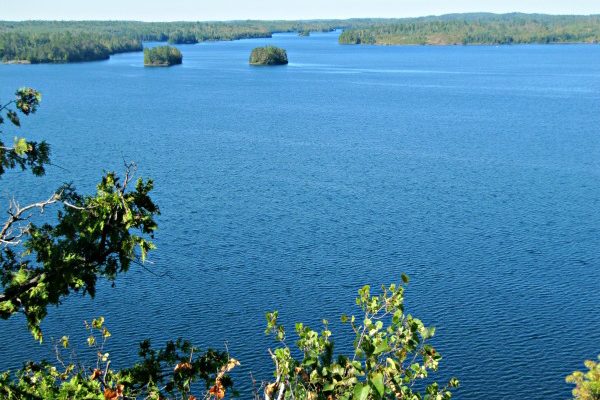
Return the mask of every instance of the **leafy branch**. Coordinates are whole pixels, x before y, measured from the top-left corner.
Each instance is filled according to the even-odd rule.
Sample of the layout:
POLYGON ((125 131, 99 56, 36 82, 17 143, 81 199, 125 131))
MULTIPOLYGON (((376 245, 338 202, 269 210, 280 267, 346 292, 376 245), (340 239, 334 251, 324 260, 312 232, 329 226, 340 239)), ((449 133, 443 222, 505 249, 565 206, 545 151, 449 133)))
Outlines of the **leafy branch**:
MULTIPOLYGON (((296 324, 297 348, 304 354, 301 359, 292 358, 292 350, 285 344, 285 329, 277 322, 278 312, 267 313, 267 334, 273 334, 280 346, 270 353, 275 365, 275 381, 266 385, 264 389, 264 400, 303 399, 331 399, 350 400, 385 399, 427 399, 446 400, 452 397, 451 389, 458 387, 458 381, 453 378, 443 388, 436 382, 427 385, 423 394, 414 389, 416 383, 427 378, 430 371, 437 371, 441 356, 427 341, 435 334, 434 328, 428 328, 418 319, 404 313, 404 286, 381 286, 381 295, 371 295, 369 285, 360 289, 356 301, 362 313, 361 318, 342 316, 342 322, 350 326, 355 335, 353 355, 339 355, 334 362, 334 347, 327 321, 323 321, 324 327, 320 333, 301 324, 296 324)), ((403 275, 403 283, 408 284, 408 277, 403 275)))

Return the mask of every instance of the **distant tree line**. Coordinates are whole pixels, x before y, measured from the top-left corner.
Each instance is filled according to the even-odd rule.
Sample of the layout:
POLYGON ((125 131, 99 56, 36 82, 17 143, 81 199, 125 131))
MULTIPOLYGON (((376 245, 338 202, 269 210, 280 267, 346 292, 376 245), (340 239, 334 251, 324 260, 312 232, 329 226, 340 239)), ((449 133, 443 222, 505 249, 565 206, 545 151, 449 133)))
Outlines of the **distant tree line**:
POLYGON ((93 34, 78 32, 59 32, 28 34, 17 32, 9 32, 0 35, 0 56, 3 61, 16 61, 34 63, 60 63, 101 60, 108 59, 110 55, 125 52, 142 51, 142 41, 136 38, 111 36, 104 34, 93 34))
POLYGON ((35 63, 88 61, 107 59, 110 55, 130 51, 142 51, 144 41, 167 42, 174 44, 188 44, 217 40, 234 40, 248 38, 267 38, 277 32, 299 32, 344 30, 339 40, 343 44, 500 44, 523 43, 595 43, 600 41, 600 16, 555 16, 536 14, 478 14, 454 14, 445 16, 402 19, 361 19, 339 20, 194 22, 181 22, 161 23, 126 21, 26 21, 18 22, 0 21, 0 59, 5 62, 20 61, 35 63))
POLYGON ((600 39, 600 16, 556 16, 536 14, 481 14, 456 14, 437 17, 429 17, 377 22, 370 26, 346 30, 339 36, 340 44, 376 44, 387 45, 420 44, 442 45, 455 44, 508 44, 549 43, 598 43, 600 39))
POLYGON ((274 32, 291 32, 308 30, 317 31, 330 31, 337 28, 341 21, 258 21, 153 23, 129 21, 30 21, 16 22, 0 21, 0 58, 3 62, 20 61, 35 63, 53 63, 104 60, 114 54, 131 51, 142 51, 144 41, 167 42, 174 44, 190 44, 207 41, 235 40, 249 38, 270 38, 274 32))

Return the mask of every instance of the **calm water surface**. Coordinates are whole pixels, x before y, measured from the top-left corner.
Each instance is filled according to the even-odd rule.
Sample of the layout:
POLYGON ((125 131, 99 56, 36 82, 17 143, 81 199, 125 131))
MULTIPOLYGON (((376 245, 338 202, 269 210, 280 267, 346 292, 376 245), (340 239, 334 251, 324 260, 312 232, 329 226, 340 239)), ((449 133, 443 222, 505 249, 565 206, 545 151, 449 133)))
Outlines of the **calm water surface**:
MULTIPOLYGON (((19 86, 32 86, 44 92, 43 108, 22 129, 29 137, 46 138, 53 146, 56 165, 43 180, 4 177, 0 183, 3 209, 11 192, 23 201, 43 198, 62 181, 74 181, 82 191, 90 192, 105 167, 122 170, 123 159, 137 161, 140 175, 155 178, 155 198, 162 208, 152 268, 164 278, 137 269, 119 279, 115 290, 103 283, 95 300, 68 299, 62 307, 52 310, 44 325, 46 337, 84 337, 82 320, 104 315, 114 335, 110 350, 116 364, 134 360, 133 344, 149 336, 156 342, 182 335, 201 345, 225 346, 244 363, 236 378, 243 392, 250 388, 249 373, 265 378, 272 369, 266 349, 272 344, 263 334, 265 310, 278 309, 288 325, 300 320, 318 327, 322 317, 337 322, 340 314, 353 312, 353 298, 360 285, 398 282, 403 271, 413 278, 407 293, 407 309, 438 329, 434 342, 444 356, 440 377, 458 376, 462 382, 458 399, 566 399, 570 393, 563 377, 600 351, 600 46, 422 47, 369 47, 339 46, 333 33, 302 38, 285 34, 266 39, 181 46, 185 65, 166 69, 143 69, 141 53, 118 55, 105 62, 64 65, 0 66, 0 96, 5 99, 19 86), (259 68, 246 65, 251 48, 268 43, 286 47, 291 62, 287 67, 259 68)), ((15 367, 28 355, 52 357, 48 347, 35 344, 18 317, 0 324, 0 368, 15 367)), ((339 348, 346 350, 353 340, 346 327, 332 324, 339 348)))

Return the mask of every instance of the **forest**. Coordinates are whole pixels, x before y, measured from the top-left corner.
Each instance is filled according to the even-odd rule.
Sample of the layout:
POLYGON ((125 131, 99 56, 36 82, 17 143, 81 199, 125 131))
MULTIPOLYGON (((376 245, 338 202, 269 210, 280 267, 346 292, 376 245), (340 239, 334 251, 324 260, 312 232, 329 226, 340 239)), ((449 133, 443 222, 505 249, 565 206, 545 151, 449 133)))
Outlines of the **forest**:
POLYGON ((34 21, 12 22, 0 21, 0 59, 4 62, 53 63, 105 60, 113 54, 143 50, 142 42, 150 41, 157 42, 168 42, 172 44, 190 44, 207 41, 228 40, 235 40, 247 38, 268 38, 275 32, 293 32, 302 30, 315 31, 330 31, 338 27, 341 21, 254 21, 153 23, 129 21, 34 21))
POLYGON ((405 45, 411 44, 430 45, 504 44, 597 43, 600 39, 600 16, 556 16, 536 14, 514 14, 455 14, 438 17, 428 17, 398 20, 392 23, 388 20, 375 23, 368 27, 346 30, 339 36, 339 44, 350 44, 405 45))
POLYGON ((207 41, 244 39, 249 38, 267 38, 278 32, 300 32, 344 30, 339 39, 340 44, 375 44, 388 45, 411 44, 497 44, 540 43, 597 43, 600 39, 600 16, 555 16, 536 14, 479 14, 453 14, 444 16, 401 19, 360 19, 336 20, 194 22, 81 21, 30 21, 16 22, 0 21, 0 59, 4 62, 45 63, 57 63, 104 60, 114 54, 133 51, 142 51, 144 42, 149 41, 176 44, 190 44, 207 41))
POLYGON ((19 32, 1 33, 0 38, 0 58, 5 62, 44 63, 61 63, 103 60, 108 59, 110 55, 124 52, 139 51, 143 49, 141 40, 133 37, 119 37, 106 34, 98 34, 66 31, 68 32, 48 32, 27 34, 19 32))

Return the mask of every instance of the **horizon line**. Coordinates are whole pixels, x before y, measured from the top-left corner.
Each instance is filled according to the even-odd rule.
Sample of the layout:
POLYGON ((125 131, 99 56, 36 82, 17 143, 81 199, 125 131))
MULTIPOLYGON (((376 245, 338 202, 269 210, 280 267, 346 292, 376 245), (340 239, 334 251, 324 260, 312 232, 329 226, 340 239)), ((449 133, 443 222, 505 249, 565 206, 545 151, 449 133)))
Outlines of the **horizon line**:
POLYGON ((284 21, 294 22, 311 21, 345 21, 366 19, 383 20, 397 20, 416 19, 434 17, 440 17, 454 15, 471 15, 478 14, 501 15, 521 14, 522 15, 530 15, 589 17, 600 16, 600 13, 580 14, 550 13, 538 12, 521 12, 517 11, 497 13, 498 12, 477 11, 472 12, 462 12, 424 15, 408 17, 385 17, 379 16, 349 17, 345 18, 341 17, 331 18, 324 17, 312 18, 302 18, 296 19, 292 18, 262 19, 256 19, 252 18, 244 19, 215 19, 199 20, 195 19, 171 20, 154 20, 132 19, 36 19, 24 19, 6 20, 0 19, 0 22, 101 22, 131 22, 154 23, 200 22, 233 22, 254 21, 261 22, 284 21))

